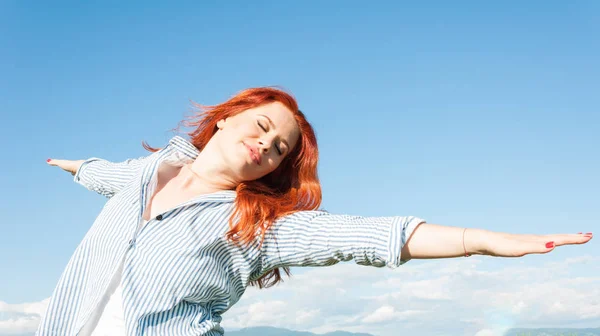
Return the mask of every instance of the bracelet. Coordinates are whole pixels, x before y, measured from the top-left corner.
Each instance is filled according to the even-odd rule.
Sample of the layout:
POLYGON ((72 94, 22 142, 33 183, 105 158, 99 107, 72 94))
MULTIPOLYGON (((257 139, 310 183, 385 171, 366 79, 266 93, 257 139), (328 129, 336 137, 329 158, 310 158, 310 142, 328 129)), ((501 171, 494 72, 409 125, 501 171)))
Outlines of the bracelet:
POLYGON ((466 227, 463 231, 463 246, 465 253, 465 257, 468 257, 472 256, 468 253, 467 253, 465 245, 465 238, 464 240, 465 233, 467 229, 466 227))

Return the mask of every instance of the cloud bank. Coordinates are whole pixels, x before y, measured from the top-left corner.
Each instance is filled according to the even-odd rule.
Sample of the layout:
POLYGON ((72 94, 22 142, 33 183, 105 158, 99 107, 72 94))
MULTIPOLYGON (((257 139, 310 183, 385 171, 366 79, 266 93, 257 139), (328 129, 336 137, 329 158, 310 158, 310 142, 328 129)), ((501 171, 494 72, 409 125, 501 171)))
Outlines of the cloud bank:
MULTIPOLYGON (((391 336, 405 333, 422 335, 453 334, 484 336, 495 336, 512 327, 598 327, 600 323, 600 258, 587 256, 566 259, 560 262, 539 263, 533 266, 517 259, 492 261, 483 256, 470 258, 420 261, 414 260, 395 270, 373 268, 344 263, 330 267, 305 269, 279 286, 265 290, 249 288, 240 302, 223 315, 223 326, 227 330, 256 326, 270 326, 321 333, 337 330, 369 333, 380 336, 391 336)), ((35 332, 49 299, 32 303, 10 304, 0 301, 0 335, 16 335, 35 332)))

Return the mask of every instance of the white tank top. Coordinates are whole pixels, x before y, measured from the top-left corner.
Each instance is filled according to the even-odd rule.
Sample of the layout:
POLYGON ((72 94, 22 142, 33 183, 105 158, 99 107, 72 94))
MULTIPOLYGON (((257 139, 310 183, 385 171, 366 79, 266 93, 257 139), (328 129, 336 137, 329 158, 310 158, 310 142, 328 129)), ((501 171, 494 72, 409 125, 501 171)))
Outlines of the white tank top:
MULTIPOLYGON (((79 336, 123 336, 127 335, 122 304, 122 290, 121 281, 124 262, 125 258, 123 258, 120 263, 107 290, 88 321, 80 331, 79 336)), ((141 226, 145 225, 148 221, 144 220, 141 224, 141 226)))

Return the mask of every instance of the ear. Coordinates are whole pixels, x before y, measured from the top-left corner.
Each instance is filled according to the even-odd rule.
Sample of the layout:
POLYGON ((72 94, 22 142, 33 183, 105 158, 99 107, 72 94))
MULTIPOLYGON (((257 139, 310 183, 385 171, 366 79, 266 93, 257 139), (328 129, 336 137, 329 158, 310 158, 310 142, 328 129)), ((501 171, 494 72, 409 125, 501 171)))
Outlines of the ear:
POLYGON ((226 119, 222 119, 218 121, 216 125, 219 130, 223 129, 224 125, 226 121, 226 119))

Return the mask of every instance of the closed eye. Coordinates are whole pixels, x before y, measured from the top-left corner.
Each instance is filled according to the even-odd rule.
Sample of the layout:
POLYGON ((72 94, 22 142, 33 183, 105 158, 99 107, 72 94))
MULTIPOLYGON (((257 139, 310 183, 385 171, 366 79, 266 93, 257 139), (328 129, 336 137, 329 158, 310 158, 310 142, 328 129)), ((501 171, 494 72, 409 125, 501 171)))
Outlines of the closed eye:
MULTIPOLYGON (((262 125, 260 121, 257 121, 258 126, 265 132, 269 132, 268 131, 265 126, 262 125)), ((281 157, 282 153, 282 150, 277 146, 275 146, 275 148, 279 156, 280 155, 281 157)))

